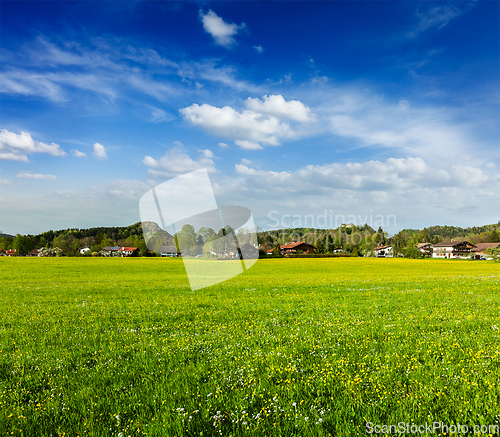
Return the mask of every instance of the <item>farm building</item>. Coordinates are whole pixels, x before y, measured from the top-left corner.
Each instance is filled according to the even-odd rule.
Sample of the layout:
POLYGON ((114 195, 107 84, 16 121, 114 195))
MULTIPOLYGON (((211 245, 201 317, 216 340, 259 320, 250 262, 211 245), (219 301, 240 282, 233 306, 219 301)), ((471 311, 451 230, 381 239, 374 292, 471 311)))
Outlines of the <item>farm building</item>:
POLYGON ((376 247, 375 246, 374 251, 376 256, 379 257, 393 257, 393 247, 390 245, 380 245, 376 247))
POLYGON ((101 251, 104 256, 116 256, 117 254, 121 249, 121 247, 117 246, 111 247, 113 246, 105 246, 101 251))
POLYGON ((475 259, 479 259, 483 257, 489 257, 490 255, 485 252, 485 250, 490 249, 497 248, 495 247, 500 247, 500 243, 477 243, 475 247, 470 250, 475 254, 475 259))
POLYGON ((259 249, 249 243, 242 243, 244 244, 240 244, 240 249, 243 259, 255 259, 259 257, 259 249))
POLYGON ((314 253, 316 247, 308 243, 302 242, 298 242, 294 243, 287 243, 283 245, 280 246, 281 254, 292 254, 303 253, 310 254, 314 253))
POLYGON ((456 258, 461 259, 470 256, 471 251, 475 246, 471 243, 464 240, 458 241, 453 240, 449 241, 445 241, 432 245, 433 252, 432 257, 435 258, 442 258, 451 259, 456 258))
POLYGON ((132 255, 133 252, 139 248, 135 247, 121 247, 121 251, 123 256, 128 256, 132 255))
POLYGON ((177 249, 176 246, 163 246, 159 248, 159 253, 161 257, 175 257, 180 256, 180 254, 177 249))
POLYGON ((421 243, 417 244, 417 249, 422 255, 423 256, 431 256, 433 252, 431 243, 421 243))

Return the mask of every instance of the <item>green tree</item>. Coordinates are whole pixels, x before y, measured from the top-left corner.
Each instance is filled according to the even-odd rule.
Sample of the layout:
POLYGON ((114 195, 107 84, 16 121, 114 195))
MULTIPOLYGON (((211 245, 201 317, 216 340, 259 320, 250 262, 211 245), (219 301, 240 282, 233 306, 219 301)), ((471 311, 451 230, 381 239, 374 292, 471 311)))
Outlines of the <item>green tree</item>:
POLYGON ((315 253, 320 254, 326 253, 325 252, 325 248, 321 239, 322 238, 318 239, 315 246, 316 248, 315 253))
POLYGON ((182 228, 180 232, 177 233, 177 239, 178 243, 183 255, 195 255, 196 249, 196 234, 195 230, 193 226, 186 223, 182 228))
POLYGON ((280 255, 281 251, 281 248, 279 242, 276 242, 273 247, 273 255, 280 255))
POLYGON ((333 240, 331 234, 329 233, 327 237, 326 242, 325 252, 332 253, 333 253, 334 249, 335 249, 333 240))
POLYGON ((12 248, 16 250, 16 254, 18 255, 22 255, 28 253, 26 241, 25 237, 19 234, 17 234, 12 244, 12 248))
POLYGON ((426 227, 418 234, 418 238, 417 243, 426 243, 430 241, 430 237, 426 227))
POLYGON ((374 242, 381 245, 386 245, 387 243, 387 233, 384 232, 382 228, 383 227, 379 227, 377 233, 374 237, 374 242))
POLYGON ((489 239, 489 242, 494 243, 500 242, 500 233, 496 228, 491 231, 489 239))
POLYGON ((211 236, 215 234, 215 231, 212 229, 208 227, 201 227, 198 232, 198 237, 200 237, 202 238, 202 242, 203 244, 208 241, 211 236))

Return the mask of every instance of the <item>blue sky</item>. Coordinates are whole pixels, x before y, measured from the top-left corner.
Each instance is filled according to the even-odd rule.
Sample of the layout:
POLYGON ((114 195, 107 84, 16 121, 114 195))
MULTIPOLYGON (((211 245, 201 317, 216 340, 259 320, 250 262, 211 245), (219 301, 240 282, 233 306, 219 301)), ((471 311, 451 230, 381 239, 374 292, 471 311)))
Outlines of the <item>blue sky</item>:
POLYGON ((154 185, 189 171, 207 167, 219 204, 250 207, 258 225, 265 229, 287 226, 324 225, 343 222, 382 224, 392 234, 403 228, 445 224, 463 226, 496 223, 500 218, 500 3, 495 1, 473 2, 337 2, 175 2, 171 1, 37 2, 2 2, 0 28, 0 229, 7 233, 37 233, 50 229, 133 224, 139 220, 138 199, 154 185))

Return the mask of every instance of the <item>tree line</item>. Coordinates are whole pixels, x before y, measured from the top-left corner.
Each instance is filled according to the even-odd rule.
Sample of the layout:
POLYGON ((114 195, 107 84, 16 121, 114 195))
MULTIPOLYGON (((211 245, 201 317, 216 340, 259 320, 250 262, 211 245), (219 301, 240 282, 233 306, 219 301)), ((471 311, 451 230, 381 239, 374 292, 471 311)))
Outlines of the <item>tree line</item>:
MULTIPOLYGON (((417 244, 422 243, 435 244, 444 240, 463 239, 474 244, 492 242, 500 242, 500 221, 496 224, 465 228, 449 226, 434 226, 422 229, 405 229, 391 236, 380 227, 376 231, 367 224, 356 226, 351 224, 332 229, 298 228, 273 230, 257 230, 256 237, 261 254, 271 251, 278 254, 281 246, 286 243, 302 241, 314 245, 318 254, 331 253, 341 248, 344 253, 355 255, 370 255, 377 245, 391 244, 395 253, 410 257, 420 257, 421 253, 417 249, 417 244)), ((20 254, 25 254, 34 249, 50 248, 58 248, 63 256, 80 256, 80 248, 89 247, 91 253, 97 253, 107 246, 129 246, 139 248, 139 256, 147 256, 159 249, 160 245, 181 245, 189 255, 220 256, 235 249, 227 246, 228 242, 220 238, 229 233, 235 233, 234 229, 227 227, 217 231, 205 227, 197 231, 190 225, 185 225, 176 235, 172 236, 164 232, 158 240, 158 247, 155 251, 147 248, 143 233, 142 226, 140 222, 126 227, 99 227, 84 229, 51 230, 37 235, 17 235, 13 238, 0 234, 0 250, 15 249, 20 254)), ((247 231, 239 230, 238 241, 252 243, 251 234, 247 231)))

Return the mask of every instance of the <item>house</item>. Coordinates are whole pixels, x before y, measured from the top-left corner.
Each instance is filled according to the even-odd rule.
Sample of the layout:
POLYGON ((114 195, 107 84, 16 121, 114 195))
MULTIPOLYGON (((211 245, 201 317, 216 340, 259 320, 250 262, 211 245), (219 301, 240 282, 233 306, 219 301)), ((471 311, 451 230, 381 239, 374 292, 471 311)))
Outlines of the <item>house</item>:
POLYGON ((28 256, 40 256, 39 251, 38 249, 34 249, 28 253, 28 256))
POLYGON ((119 255, 118 252, 120 251, 121 247, 117 246, 112 247, 110 246, 105 246, 101 251, 104 256, 115 256, 119 255))
POLYGON ((122 253, 123 256, 128 256, 132 255, 133 252, 139 249, 136 247, 121 247, 120 249, 122 253))
POLYGON ((304 242, 291 242, 280 246, 281 255, 282 254, 296 254, 300 252, 301 253, 312 254, 316 249, 316 247, 308 243, 304 242))
POLYGON ((423 256, 431 256, 433 252, 431 243, 420 243, 417 245, 417 249, 422 255, 423 256))
POLYGON ((5 256, 15 256, 16 254, 16 249, 9 249, 5 252, 5 256))
POLYGON ((490 258, 492 256, 484 251, 488 249, 492 249, 498 247, 500 247, 500 243, 478 243, 471 250, 475 255, 475 259, 480 259, 484 257, 486 257, 490 258))
POLYGON ((376 256, 379 257, 393 257, 393 249, 392 245, 380 245, 376 247, 375 246, 374 251, 376 256))
POLYGON ((463 259, 469 257, 472 249, 476 246, 464 240, 458 241, 452 240, 450 241, 445 241, 432 245, 433 252, 432 256, 433 258, 448 259, 463 259))
POLYGON ((259 249, 249 243, 242 243, 244 244, 240 244, 240 249, 243 259, 257 259, 259 256, 259 249))
POLYGON ((79 251, 81 255, 85 255, 89 253, 91 249, 87 246, 88 247, 85 247, 81 249, 79 250, 81 251, 79 251))
POLYGON ((179 253, 176 247, 177 246, 161 246, 159 250, 159 253, 161 257, 176 257, 180 256, 180 251, 179 253))

